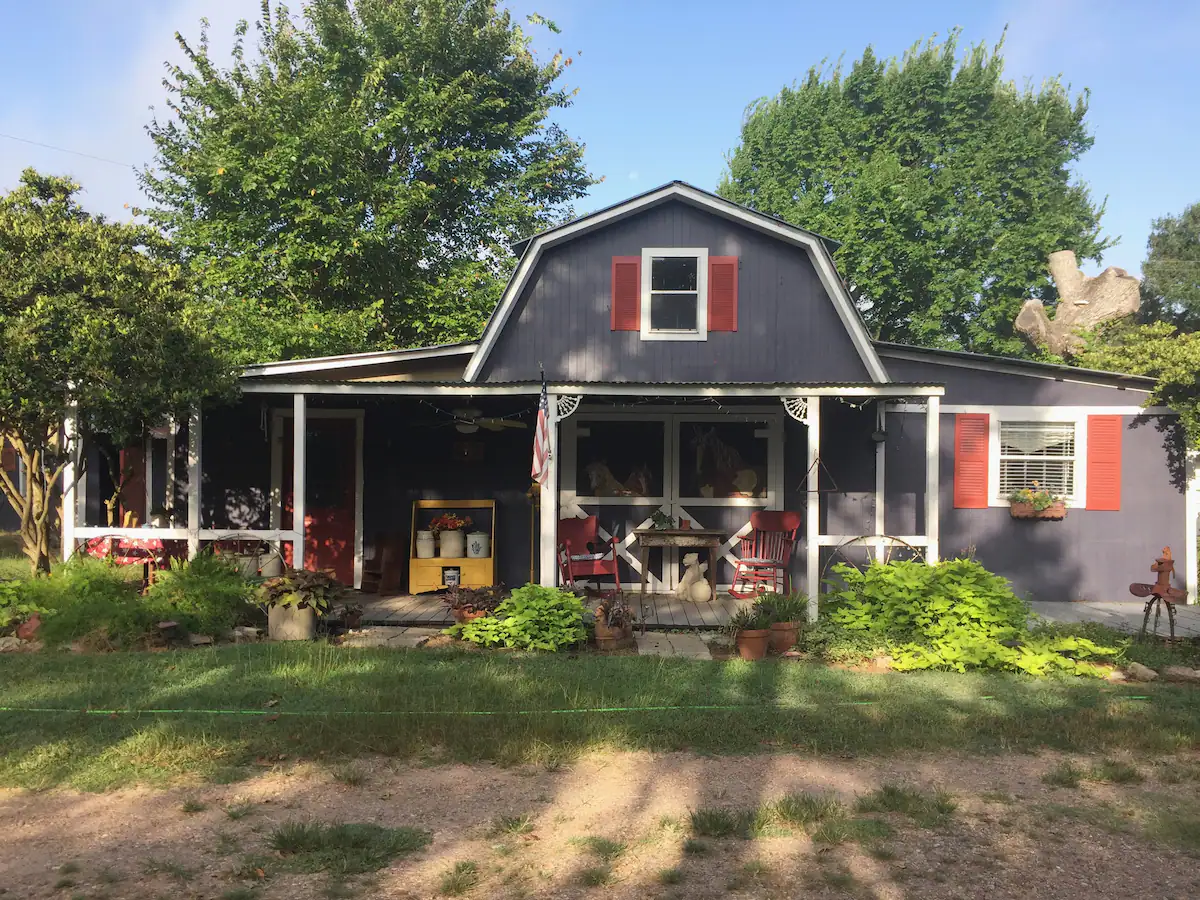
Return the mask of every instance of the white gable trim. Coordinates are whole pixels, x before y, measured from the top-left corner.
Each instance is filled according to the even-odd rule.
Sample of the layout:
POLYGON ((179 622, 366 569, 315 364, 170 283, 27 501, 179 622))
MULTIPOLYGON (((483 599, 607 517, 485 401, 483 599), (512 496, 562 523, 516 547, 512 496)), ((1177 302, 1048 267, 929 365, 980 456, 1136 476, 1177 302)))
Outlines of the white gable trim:
POLYGON ((472 344, 438 346, 421 348, 370 352, 256 364, 243 368, 241 377, 256 377, 298 374, 367 366, 384 365, 428 359, 467 355, 476 353, 479 344, 472 344))
POLYGON ((671 199, 679 199, 807 250, 821 281, 869 374, 875 383, 887 383, 891 381, 825 247, 817 236, 790 225, 690 186, 677 182, 535 237, 527 248, 466 368, 465 381, 475 382, 509 319, 520 295, 544 250, 575 237, 671 199))

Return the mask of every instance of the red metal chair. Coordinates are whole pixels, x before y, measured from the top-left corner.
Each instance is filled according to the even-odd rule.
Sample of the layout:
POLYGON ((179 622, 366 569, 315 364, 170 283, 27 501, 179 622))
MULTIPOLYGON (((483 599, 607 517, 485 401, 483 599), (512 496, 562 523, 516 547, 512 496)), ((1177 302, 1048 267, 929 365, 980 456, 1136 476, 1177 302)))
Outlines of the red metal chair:
POLYGON ((577 580, 584 580, 600 576, 612 576, 616 590, 601 592, 603 596, 620 595, 621 591, 615 536, 603 541, 599 536, 598 518, 594 515, 583 518, 560 519, 558 525, 558 551, 560 579, 564 587, 572 587, 577 580))
POLYGON ((739 559, 729 593, 737 598, 751 598, 766 590, 777 591, 781 581, 785 593, 792 588, 788 569, 801 521, 800 513, 787 511, 755 511, 750 518, 752 531, 741 539, 739 559), (739 590, 739 582, 750 586, 739 590))

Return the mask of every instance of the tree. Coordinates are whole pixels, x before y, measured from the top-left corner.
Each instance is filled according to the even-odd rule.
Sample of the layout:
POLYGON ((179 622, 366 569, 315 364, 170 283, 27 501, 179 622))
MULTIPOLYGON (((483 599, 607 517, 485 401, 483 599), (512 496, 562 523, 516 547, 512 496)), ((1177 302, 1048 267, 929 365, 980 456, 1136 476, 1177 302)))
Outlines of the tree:
POLYGON ((1186 208, 1180 216, 1167 216, 1154 220, 1148 243, 1148 256, 1143 264, 1142 301, 1142 321, 1165 321, 1176 325, 1183 331, 1200 331, 1200 202, 1186 208))
POLYGON ((1167 406, 1178 412, 1190 447, 1200 448, 1200 351, 1200 332, 1180 333, 1174 325, 1163 321, 1139 326, 1127 321, 1088 334, 1085 349, 1072 359, 1072 363, 1089 368, 1155 377, 1159 381, 1147 404, 1167 406))
POLYGON ((508 243, 555 223, 592 182, 582 163, 583 147, 547 119, 553 110, 570 105, 572 95, 556 85, 571 60, 559 54, 543 66, 533 58, 525 32, 487 0, 314 0, 296 22, 281 5, 273 14, 263 2, 257 57, 245 52, 246 21, 239 24, 230 69, 219 69, 210 56, 206 28, 196 48, 176 35, 191 65, 169 69, 170 118, 151 121, 157 169, 143 172, 142 185, 157 207, 150 213, 182 248, 210 297, 211 329, 240 347, 242 362, 475 338, 498 297, 511 260, 508 243))
POLYGON ((945 42, 916 45, 899 60, 878 60, 869 47, 844 77, 840 66, 812 68, 803 82, 750 106, 719 193, 842 242, 835 256, 871 331, 884 340, 1018 356, 1027 350, 1011 325, 1024 300, 1033 297, 1052 302, 1056 296, 1046 271, 1046 256, 1055 250, 1073 250, 1080 259, 1098 259, 1112 241, 1100 236, 1101 207, 1092 204, 1086 185, 1071 182, 1070 167, 1093 143, 1085 125, 1086 94, 1072 98, 1058 80, 1047 81, 1036 91, 1003 81, 1002 41, 992 51, 977 45, 957 60, 957 30, 945 42))
POLYGON ((232 368, 215 355, 187 315, 192 287, 161 234, 145 225, 110 223, 83 210, 75 199, 80 186, 66 178, 42 175, 27 168, 18 187, 0 198, 0 417, 0 449, 10 445, 26 470, 24 485, 0 469, 0 490, 19 514, 22 543, 35 573, 49 571, 49 532, 64 469, 79 443, 105 435, 118 446, 170 415, 182 416, 204 396, 229 394, 235 383, 232 368), (63 421, 76 406, 79 418, 74 438, 64 433, 63 421))

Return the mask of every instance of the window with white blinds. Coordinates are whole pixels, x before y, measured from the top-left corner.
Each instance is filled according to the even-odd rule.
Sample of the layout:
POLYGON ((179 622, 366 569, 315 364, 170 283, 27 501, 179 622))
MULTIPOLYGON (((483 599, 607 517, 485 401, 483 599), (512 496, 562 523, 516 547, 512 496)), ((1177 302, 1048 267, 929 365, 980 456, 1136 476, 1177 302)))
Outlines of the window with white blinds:
POLYGON ((1042 489, 1067 498, 1075 496, 1076 444, 1076 422, 1001 421, 999 429, 999 494, 1003 499, 1016 490, 1033 487, 1034 481, 1042 489))

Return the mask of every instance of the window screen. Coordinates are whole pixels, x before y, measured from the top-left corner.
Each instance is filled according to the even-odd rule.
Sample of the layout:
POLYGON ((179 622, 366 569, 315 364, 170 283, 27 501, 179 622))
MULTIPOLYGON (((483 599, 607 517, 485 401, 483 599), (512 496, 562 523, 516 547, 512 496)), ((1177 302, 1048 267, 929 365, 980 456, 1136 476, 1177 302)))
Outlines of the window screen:
POLYGON ((1069 497, 1074 495, 1076 427, 1074 422, 1012 422, 1000 422, 1000 497, 1006 497, 1016 490, 1033 487, 1034 481, 1041 488, 1060 496, 1069 497))

